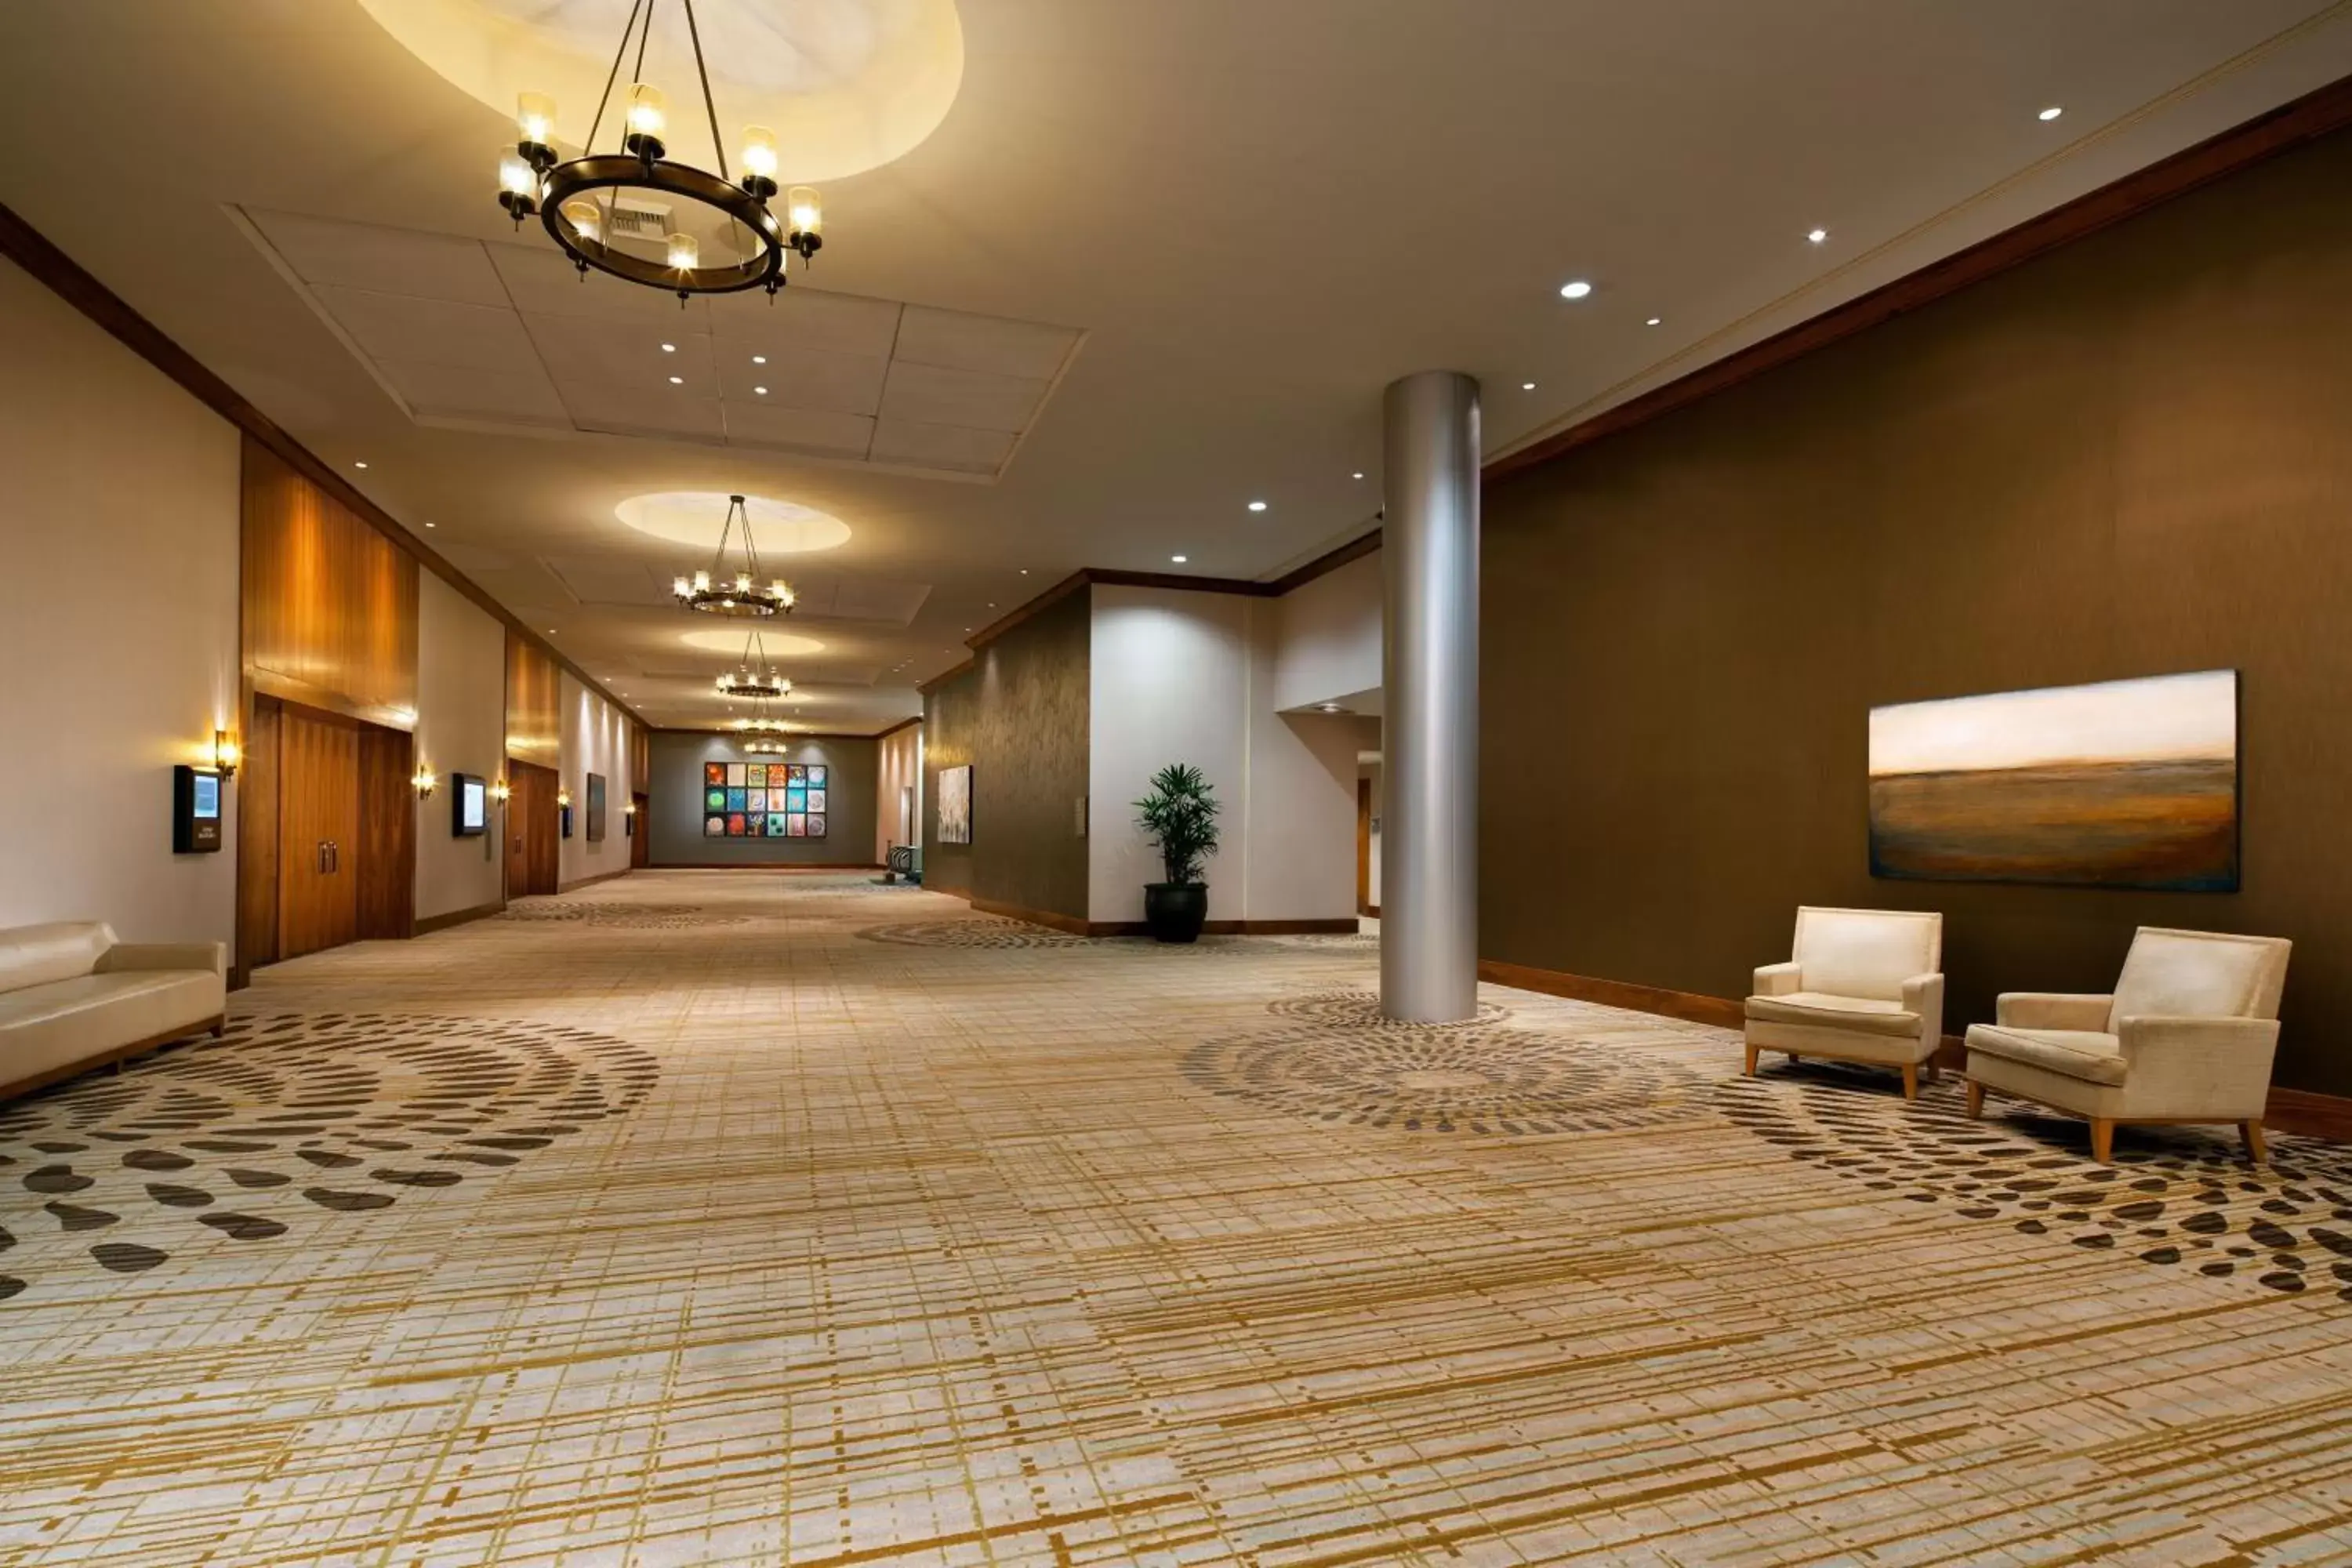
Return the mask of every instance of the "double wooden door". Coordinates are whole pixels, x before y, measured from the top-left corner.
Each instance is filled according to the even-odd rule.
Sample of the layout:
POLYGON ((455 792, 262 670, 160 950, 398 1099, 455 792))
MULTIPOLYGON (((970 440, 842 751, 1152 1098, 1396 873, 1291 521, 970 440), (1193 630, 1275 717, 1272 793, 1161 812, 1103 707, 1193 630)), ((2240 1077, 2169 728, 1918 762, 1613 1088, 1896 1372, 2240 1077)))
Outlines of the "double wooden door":
POLYGON ((360 838, 360 735, 351 725, 313 718, 290 707, 283 712, 279 726, 278 958, 289 958, 349 942, 358 936, 360 838))

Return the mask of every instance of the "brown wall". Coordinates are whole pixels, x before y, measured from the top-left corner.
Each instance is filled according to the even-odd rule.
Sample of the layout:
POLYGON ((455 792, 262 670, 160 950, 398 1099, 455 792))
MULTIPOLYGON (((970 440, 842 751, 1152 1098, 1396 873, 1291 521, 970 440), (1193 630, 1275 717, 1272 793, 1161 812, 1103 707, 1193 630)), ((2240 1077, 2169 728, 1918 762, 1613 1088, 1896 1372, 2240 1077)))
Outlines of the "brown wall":
POLYGON ((1940 909, 1947 913, 1948 1030, 1988 1016, 2000 989, 2107 990, 2137 923, 2277 933, 2295 940, 2277 1081, 2292 1088, 2352 1093, 2352 727, 2342 721, 2352 674, 2352 132, 2249 170, 1696 405, 1488 487, 1485 513, 1481 954, 1510 963, 1722 996, 1744 995, 1752 966, 1785 956, 1798 902, 1940 909), (1865 715, 1877 703, 2215 668, 2242 671, 2243 887, 2231 896, 1872 880, 1866 868, 1865 715))
POLYGON ((1003 635, 977 653, 971 668, 927 695, 922 835, 925 885, 992 903, 1087 920, 1088 910, 1087 843, 1076 833, 1073 803, 1088 794, 1092 590, 1081 587, 1003 635), (973 765, 972 844, 945 846, 938 840, 938 777, 941 768, 973 765))
POLYGON ((374 528, 248 436, 243 443, 243 640, 245 671, 257 690, 327 710, 404 728, 415 723, 418 635, 418 563, 374 528))
POLYGON ((553 770, 560 765, 562 737, 560 667, 543 652, 509 630, 506 646, 507 689, 506 755, 553 770))
POLYGON ((772 757, 743 752, 729 735, 669 731, 651 735, 649 750, 653 777, 650 820, 639 826, 649 836, 649 863, 667 867, 806 865, 860 867, 873 864, 877 742, 868 736, 790 736, 788 752, 772 757), (709 837, 705 835, 704 764, 711 763, 814 763, 827 765, 827 832, 823 838, 709 837))

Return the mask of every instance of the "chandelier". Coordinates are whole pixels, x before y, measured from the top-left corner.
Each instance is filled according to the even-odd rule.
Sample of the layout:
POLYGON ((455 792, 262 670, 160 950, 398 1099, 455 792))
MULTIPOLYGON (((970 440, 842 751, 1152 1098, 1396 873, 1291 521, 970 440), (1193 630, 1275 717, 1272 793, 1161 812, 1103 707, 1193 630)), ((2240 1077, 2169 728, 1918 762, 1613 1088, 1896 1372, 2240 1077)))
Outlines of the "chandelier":
POLYGON ((768 659, 760 633, 755 626, 748 636, 742 659, 738 670, 720 674, 715 684, 720 696, 730 699, 775 699, 789 694, 793 689, 791 681, 782 677, 768 659))
POLYGON ((740 750, 747 753, 781 755, 787 753, 790 748, 787 740, 779 734, 761 731, 746 735, 738 742, 740 750))
POLYGON ((791 188, 781 220, 768 205, 778 191, 779 146, 772 130, 746 125, 740 137, 740 181, 730 178, 699 43, 692 0, 683 0, 719 174, 667 158, 667 102, 665 93, 644 80, 643 68, 657 0, 634 0, 582 156, 563 161, 553 147, 556 105, 546 94, 525 92, 518 97, 518 142, 500 153, 499 201, 517 225, 535 214, 584 278, 591 267, 625 280, 688 296, 763 287, 772 297, 787 283, 786 251, 798 253, 804 266, 821 246, 822 215, 817 192, 807 185, 791 188), (598 153, 595 143, 634 31, 636 58, 620 115, 620 151, 598 153), (707 264, 702 252, 707 241, 715 252, 707 264))
POLYGON ((797 599, 788 584, 779 577, 764 586, 755 580, 761 571, 744 495, 730 496, 730 507, 710 570, 695 572, 691 580, 680 575, 674 580, 674 593, 681 605, 689 609, 724 616, 765 618, 792 612, 797 599), (739 512, 741 517, 746 569, 727 579, 724 571, 724 559, 739 512))

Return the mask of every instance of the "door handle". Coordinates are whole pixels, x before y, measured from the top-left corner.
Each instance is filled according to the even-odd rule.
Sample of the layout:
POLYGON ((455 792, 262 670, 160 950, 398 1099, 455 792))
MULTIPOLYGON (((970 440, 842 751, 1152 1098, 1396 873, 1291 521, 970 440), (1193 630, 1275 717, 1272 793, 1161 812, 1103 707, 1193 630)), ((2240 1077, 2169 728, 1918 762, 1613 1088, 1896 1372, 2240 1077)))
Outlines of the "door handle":
POLYGON ((327 841, 321 840, 317 842, 315 852, 316 872, 323 877, 329 871, 328 849, 327 841))

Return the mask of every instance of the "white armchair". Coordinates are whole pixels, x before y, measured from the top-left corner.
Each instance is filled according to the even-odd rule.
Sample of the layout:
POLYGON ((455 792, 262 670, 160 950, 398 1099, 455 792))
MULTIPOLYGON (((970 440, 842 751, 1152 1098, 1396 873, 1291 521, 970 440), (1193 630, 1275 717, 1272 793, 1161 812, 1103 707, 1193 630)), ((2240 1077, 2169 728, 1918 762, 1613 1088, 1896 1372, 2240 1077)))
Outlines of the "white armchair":
POLYGON ((1759 1050, 1895 1067, 1901 1070, 1906 1098, 1916 1098, 1921 1066, 1934 1081, 1932 1058, 1941 1040, 1943 977, 1940 972, 1940 913, 1804 908, 1799 909, 1791 961, 1759 968, 1745 1009, 1746 1072, 1756 1074, 1759 1050))
POLYGON ((1967 1037, 1968 1102, 1970 1115, 1979 1115, 1988 1088, 2088 1119, 2095 1159, 2108 1164, 2116 1123, 2237 1123, 2250 1156, 2258 1163, 2266 1157, 2263 1126, 2279 1026, 2276 1018, 2291 943, 2281 939, 2140 927, 2113 995, 2016 993, 1998 997, 1996 1024, 1971 1026, 1967 1037))

